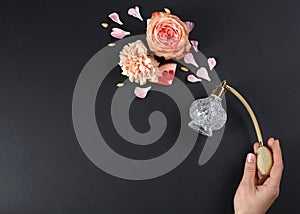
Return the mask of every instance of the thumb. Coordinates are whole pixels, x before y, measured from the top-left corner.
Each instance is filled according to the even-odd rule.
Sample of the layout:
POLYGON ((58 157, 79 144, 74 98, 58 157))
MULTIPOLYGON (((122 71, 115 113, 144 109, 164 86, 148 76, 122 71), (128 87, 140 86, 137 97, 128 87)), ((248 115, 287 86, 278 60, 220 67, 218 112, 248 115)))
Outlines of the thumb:
POLYGON ((242 182, 246 185, 250 186, 251 187, 255 186, 256 172, 256 157, 253 153, 249 153, 247 156, 244 169, 244 174, 242 180, 242 182))

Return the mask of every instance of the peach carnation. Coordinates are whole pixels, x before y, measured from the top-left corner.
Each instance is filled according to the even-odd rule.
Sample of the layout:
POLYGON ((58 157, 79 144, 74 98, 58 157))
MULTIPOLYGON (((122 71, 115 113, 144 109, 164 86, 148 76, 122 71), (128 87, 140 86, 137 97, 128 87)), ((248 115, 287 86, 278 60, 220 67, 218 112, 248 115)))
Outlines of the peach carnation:
POLYGON ((128 76, 130 81, 138 83, 141 85, 147 84, 147 81, 153 82, 157 82, 158 78, 163 73, 158 69, 159 64, 153 56, 148 56, 146 47, 141 40, 137 40, 136 42, 130 43, 124 46, 120 54, 120 60, 119 64, 122 70, 122 75, 128 76))

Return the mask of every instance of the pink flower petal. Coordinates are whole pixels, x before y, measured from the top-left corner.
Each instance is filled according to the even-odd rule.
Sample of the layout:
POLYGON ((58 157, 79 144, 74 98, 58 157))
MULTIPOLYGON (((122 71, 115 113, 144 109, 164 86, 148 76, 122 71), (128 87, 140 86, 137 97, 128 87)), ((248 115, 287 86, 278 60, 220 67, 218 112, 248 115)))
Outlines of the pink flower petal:
POLYGON ((192 64, 196 67, 199 67, 195 60, 193 55, 191 54, 193 53, 187 53, 184 58, 184 62, 188 64, 192 64))
POLYGON ((208 58, 207 63, 208 61, 209 69, 211 70, 215 67, 217 63, 215 59, 216 58, 208 58))
POLYGON ((191 32, 193 29, 195 25, 194 23, 190 21, 186 21, 185 23, 187 27, 189 32, 191 32))
POLYGON ((130 35, 130 32, 125 31, 119 28, 113 28, 111 33, 111 37, 112 36, 116 38, 121 39, 125 37, 126 35, 130 35))
POLYGON ((138 6, 135 6, 135 8, 131 8, 128 10, 128 14, 141 20, 142 22, 143 20, 143 19, 140 13, 139 8, 138 6))
POLYGON ((123 25, 123 24, 119 17, 118 13, 114 12, 115 13, 112 13, 108 15, 111 20, 121 25, 123 25))
POLYGON ((196 52, 200 51, 198 49, 198 41, 194 40, 192 40, 190 41, 192 45, 194 50, 196 51, 194 52, 196 52))
POLYGON ((151 88, 151 86, 144 88, 139 87, 135 87, 134 92, 134 93, 137 97, 142 99, 145 98, 148 92, 151 88))
POLYGON ((187 76, 187 79, 188 81, 193 83, 202 81, 202 80, 198 78, 191 74, 187 76))
POLYGON ((201 67, 196 73, 197 76, 204 79, 208 81, 211 81, 210 77, 208 75, 207 69, 205 67, 201 67))

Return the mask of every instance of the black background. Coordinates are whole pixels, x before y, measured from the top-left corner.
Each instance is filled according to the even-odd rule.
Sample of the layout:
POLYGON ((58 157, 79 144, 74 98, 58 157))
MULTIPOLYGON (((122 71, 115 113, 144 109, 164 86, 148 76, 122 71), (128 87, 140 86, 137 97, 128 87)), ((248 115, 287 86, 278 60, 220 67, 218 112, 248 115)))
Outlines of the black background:
MULTIPOLYGON (((221 79, 226 79, 246 97, 253 107, 260 122, 264 138, 272 136, 280 139, 284 155, 285 168, 280 196, 271 208, 270 213, 299 213, 298 206, 300 190, 298 183, 300 179, 299 166, 299 106, 300 29, 299 0, 279 1, 224 1, 220 0, 198 1, 99 1, 2 1, 0 7, 0 74, 0 213, 210 213, 233 213, 232 199, 241 177, 246 153, 252 150, 252 144, 256 138, 248 114, 233 96, 227 95, 228 119, 224 136, 220 146, 211 160, 204 166, 196 165, 205 138, 200 137, 193 151, 181 165, 171 172, 161 177, 145 181, 129 181, 110 176, 92 164, 82 151, 75 136, 72 123, 71 106, 74 87, 81 70, 91 57, 108 43, 114 41, 109 35, 109 29, 100 28, 101 21, 108 21, 107 14, 118 10, 127 28, 134 34, 144 34, 145 24, 126 15, 128 8, 136 5, 140 6, 143 17, 149 17, 152 12, 168 7, 183 20, 193 20, 197 27, 192 31, 191 38, 200 40, 200 49, 207 57, 214 56, 218 62, 216 69, 221 79)), ((157 103, 163 95, 152 93, 148 101, 161 105, 163 109, 168 110, 168 101, 172 107, 172 101, 167 99, 162 103, 157 103)), ((140 121, 133 121, 133 125, 141 127, 140 131, 147 131, 146 124, 140 121)), ((172 145, 164 145, 162 141, 156 148, 163 152, 172 145)), ((138 158, 147 157, 146 149, 136 153, 138 158)), ((97 119, 105 129, 105 120, 100 121, 101 110, 97 119)), ((178 116, 174 116, 174 121, 178 120, 178 116)), ((136 108, 142 108, 139 103, 136 108)), ((118 74, 116 78, 123 78, 118 74)), ((146 116, 140 118, 145 120, 146 116)))

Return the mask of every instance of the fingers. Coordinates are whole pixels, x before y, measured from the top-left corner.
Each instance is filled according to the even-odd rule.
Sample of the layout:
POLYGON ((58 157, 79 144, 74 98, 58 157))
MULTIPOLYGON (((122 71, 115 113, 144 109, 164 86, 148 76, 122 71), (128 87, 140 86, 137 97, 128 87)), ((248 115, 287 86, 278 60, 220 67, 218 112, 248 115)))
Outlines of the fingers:
POLYGON ((283 165, 282 152, 280 146, 279 140, 275 140, 271 138, 270 138, 268 142, 269 147, 272 151, 273 155, 273 165, 271 169, 270 176, 274 185, 279 185, 282 175, 284 165, 283 167, 283 165))
POLYGON ((274 141, 275 139, 272 137, 271 136, 268 140, 268 145, 274 141))
MULTIPOLYGON (((258 169, 257 172, 258 181, 257 179, 257 185, 262 185, 265 181, 267 178, 267 176, 262 175, 258 169)), ((258 142, 256 142, 257 143, 254 143, 253 148, 255 155, 256 153, 256 152, 259 147, 260 146, 258 142)))
POLYGON ((241 182, 246 185, 250 187, 255 187, 256 183, 256 156, 254 154, 250 153, 247 156, 244 169, 244 174, 241 182))
MULTIPOLYGON (((272 150, 273 156, 273 166, 272 166, 269 179, 268 180, 266 176, 262 176, 258 171, 257 175, 256 172, 257 172, 256 161, 256 156, 250 152, 247 156, 244 169, 244 174, 242 179, 242 183, 251 187, 255 187, 255 185, 259 185, 264 183, 267 179, 269 184, 269 182, 274 186, 279 186, 282 175, 283 169, 283 165, 282 154, 279 142, 278 140, 274 140, 274 138, 270 138, 268 141, 269 148, 272 150), (258 178, 258 180, 256 176, 256 174, 258 178)), ((258 142, 253 145, 254 152, 255 154, 259 146, 258 142)))
POLYGON ((256 144, 255 142, 253 146, 254 152, 255 154, 256 152, 256 151, 259 147, 259 143, 257 141, 256 144))

